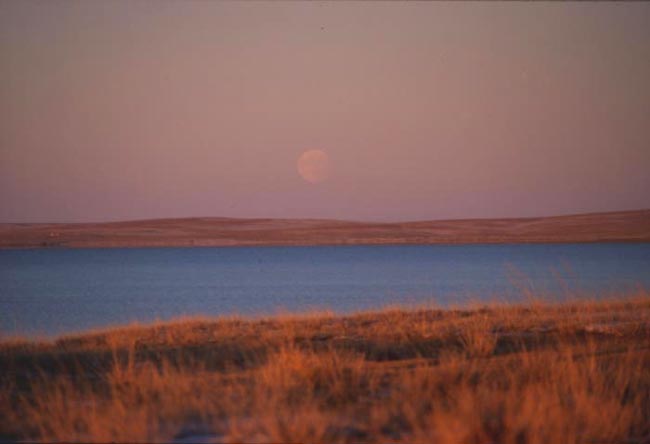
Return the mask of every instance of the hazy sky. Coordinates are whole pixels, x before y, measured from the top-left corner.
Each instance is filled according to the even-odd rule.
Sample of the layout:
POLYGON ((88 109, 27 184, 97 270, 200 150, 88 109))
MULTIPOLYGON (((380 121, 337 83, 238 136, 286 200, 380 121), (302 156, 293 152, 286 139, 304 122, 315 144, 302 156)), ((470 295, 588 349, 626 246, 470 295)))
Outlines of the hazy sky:
POLYGON ((364 220, 404 220, 470 217, 528 216, 650 207, 650 3, 523 3, 361 2, 353 3, 165 1, 0 1, 0 222, 91 221, 187 216, 314 217, 364 220), (309 184, 297 174, 296 162, 302 152, 318 148, 330 156, 327 180, 309 184))

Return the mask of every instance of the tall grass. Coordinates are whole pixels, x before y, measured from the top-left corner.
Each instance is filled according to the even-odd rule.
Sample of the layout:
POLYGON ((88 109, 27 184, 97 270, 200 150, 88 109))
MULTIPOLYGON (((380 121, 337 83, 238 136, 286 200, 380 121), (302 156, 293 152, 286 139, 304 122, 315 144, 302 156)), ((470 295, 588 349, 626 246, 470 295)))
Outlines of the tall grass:
POLYGON ((104 442, 145 442, 192 441, 201 436, 222 442, 333 442, 486 443, 650 443, 650 297, 642 293, 634 298, 558 305, 498 306, 468 310, 388 310, 339 318, 332 315, 262 319, 186 320, 180 322, 111 330, 46 342, 14 341, 0 344, 0 438, 24 440, 104 442))

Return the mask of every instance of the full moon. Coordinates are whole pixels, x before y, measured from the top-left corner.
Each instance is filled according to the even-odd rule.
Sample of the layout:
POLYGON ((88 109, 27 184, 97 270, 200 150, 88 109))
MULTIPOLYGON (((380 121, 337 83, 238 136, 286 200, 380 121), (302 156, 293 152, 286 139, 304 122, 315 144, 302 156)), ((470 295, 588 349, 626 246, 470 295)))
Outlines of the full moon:
POLYGON ((327 155, 324 151, 315 149, 316 150, 309 150, 302 153, 297 162, 297 170, 301 177, 306 181, 312 183, 317 183, 325 181, 327 179, 329 171, 329 160, 327 155))

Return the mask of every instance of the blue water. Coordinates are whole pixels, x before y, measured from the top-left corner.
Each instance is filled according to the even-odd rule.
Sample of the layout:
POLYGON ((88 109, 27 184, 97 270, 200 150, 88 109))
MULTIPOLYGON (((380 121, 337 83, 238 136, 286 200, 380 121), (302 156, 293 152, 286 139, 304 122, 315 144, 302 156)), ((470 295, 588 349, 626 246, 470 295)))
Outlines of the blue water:
POLYGON ((448 306, 473 301, 520 301, 530 297, 557 299, 602 296, 618 291, 629 292, 639 288, 650 289, 650 244, 592 244, 413 246, 358 246, 114 249, 53 249, 0 251, 0 334, 54 335, 131 322, 173 318, 185 315, 258 315, 326 309, 339 313, 381 308, 390 305, 427 305, 448 306))

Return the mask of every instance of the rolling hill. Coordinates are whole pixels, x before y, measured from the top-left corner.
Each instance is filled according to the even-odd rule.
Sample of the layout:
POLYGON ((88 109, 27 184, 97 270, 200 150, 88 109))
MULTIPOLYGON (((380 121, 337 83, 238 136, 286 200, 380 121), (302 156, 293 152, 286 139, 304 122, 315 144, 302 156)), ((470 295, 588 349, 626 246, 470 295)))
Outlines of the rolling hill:
POLYGON ((650 242, 650 210, 631 211, 528 218, 472 219, 385 223, 303 219, 261 219, 205 218, 163 219, 100 223, 0 223, 0 248, 75 247, 139 247, 281 245, 411 244, 504 243, 546 243, 627 241, 650 242))

